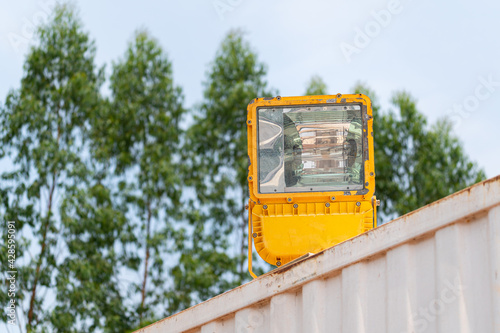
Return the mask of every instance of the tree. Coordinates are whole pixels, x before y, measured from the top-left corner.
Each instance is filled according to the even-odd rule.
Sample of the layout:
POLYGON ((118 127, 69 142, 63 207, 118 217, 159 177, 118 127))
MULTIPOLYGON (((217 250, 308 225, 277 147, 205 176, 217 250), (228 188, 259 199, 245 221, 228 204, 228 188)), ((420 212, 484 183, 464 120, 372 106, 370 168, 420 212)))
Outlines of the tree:
MULTIPOLYGON (((353 89, 353 93, 363 93, 371 98, 374 118, 374 136, 376 179, 376 195, 382 201, 381 212, 379 222, 410 212, 482 180, 486 177, 484 172, 466 156, 460 142, 453 134, 451 124, 444 118, 429 127, 425 116, 417 110, 416 102, 408 92, 396 92, 392 99, 392 105, 397 108, 398 112, 391 111, 382 112, 376 94, 371 90, 362 84, 358 84, 353 89)), ((307 95, 326 94, 326 86, 320 78, 316 76, 310 80, 306 91, 307 95)))
POLYGON ((82 179, 69 190, 61 205, 61 219, 64 226, 62 236, 65 240, 69 254, 59 266, 59 272, 56 279, 57 304, 51 315, 52 326, 56 332, 67 332, 72 328, 77 331, 90 332, 100 331, 109 332, 122 332, 131 328, 133 315, 125 305, 128 297, 121 290, 122 283, 118 278, 122 267, 120 251, 120 245, 128 244, 123 236, 130 232, 124 212, 124 208, 117 206, 112 192, 94 172, 89 172, 87 179, 82 179))
POLYGON ((354 89, 355 93, 363 93, 372 98, 374 115, 374 133, 376 180, 376 191, 378 198, 382 200, 382 217, 387 219, 399 215, 403 215, 485 179, 485 174, 465 153, 460 142, 452 132, 452 127, 448 120, 442 119, 429 127, 425 116, 417 110, 416 101, 408 92, 395 92, 392 99, 392 105, 397 108, 399 112, 389 111, 381 114, 377 98, 373 92, 359 83, 354 89))
POLYGON ((310 96, 319 95, 323 95, 327 94, 327 86, 326 84, 320 76, 316 75, 315 74, 310 80, 307 85, 307 87, 305 95, 310 96))
POLYGON ((135 270, 141 269, 141 282, 133 285, 139 294, 139 304, 136 310, 139 326, 150 320, 155 318, 155 306, 164 302, 166 290, 165 271, 165 257, 174 252, 175 240, 183 232, 176 229, 175 223, 180 217, 181 180, 179 172, 180 168, 179 148, 181 132, 179 124, 184 111, 182 90, 173 83, 172 65, 155 39, 151 38, 146 31, 138 31, 129 45, 124 58, 114 64, 111 79, 112 102, 106 118, 109 125, 106 129, 107 136, 100 153, 104 155, 111 154, 116 163, 116 174, 125 200, 128 204, 128 217, 135 226, 137 251, 143 251, 139 261, 132 262, 131 268, 135 270))
POLYGON ((0 138, 3 148, 13 161, 13 171, 2 174, 2 183, 11 195, 3 195, 6 218, 16 221, 19 238, 18 259, 19 302, 27 298, 27 306, 23 311, 26 315, 26 330, 30 332, 49 325, 50 310, 43 297, 53 286, 64 251, 59 251, 61 244, 58 234, 63 230, 58 214, 58 204, 76 177, 82 177, 86 170, 82 155, 88 135, 89 125, 88 120, 100 104, 99 90, 103 80, 102 71, 98 71, 94 65, 95 49, 94 43, 83 30, 73 8, 67 5, 56 6, 52 21, 38 29, 38 44, 29 51, 24 67, 24 72, 20 89, 9 92, 1 114, 2 130, 0 138))
POLYGON ((381 137, 384 141, 376 141, 378 149, 385 155, 383 161, 388 164, 383 166, 391 171, 391 186, 397 191, 384 193, 382 199, 387 201, 387 207, 401 215, 405 214, 423 206, 485 179, 485 173, 465 155, 461 144, 452 132, 451 123, 445 119, 440 120, 429 128, 424 117, 416 108, 416 102, 407 92, 399 92, 394 94, 392 102, 399 110, 399 114, 392 111, 385 116, 382 124, 385 125, 381 132, 381 137))
POLYGON ((188 207, 196 207, 186 215, 194 229, 193 236, 186 249, 190 255, 181 257, 181 264, 174 273, 177 287, 182 286, 193 292, 185 294, 183 306, 191 305, 192 299, 202 300, 222 292, 248 278, 245 266, 247 213, 245 209, 245 204, 248 197, 247 174, 248 162, 247 151, 246 112, 248 102, 257 97, 264 97, 272 95, 265 80, 266 68, 245 40, 241 31, 230 31, 223 41, 207 74, 203 100, 194 117, 194 123, 187 132, 185 148, 187 167, 186 183, 193 188, 196 198, 191 200, 188 207), (192 272, 199 279, 181 280, 188 272, 192 272), (229 242, 235 243, 236 239, 240 241, 239 249, 230 248, 229 242), (232 278, 221 273, 225 271, 232 272, 232 278), (203 283, 199 284, 202 277, 203 283))

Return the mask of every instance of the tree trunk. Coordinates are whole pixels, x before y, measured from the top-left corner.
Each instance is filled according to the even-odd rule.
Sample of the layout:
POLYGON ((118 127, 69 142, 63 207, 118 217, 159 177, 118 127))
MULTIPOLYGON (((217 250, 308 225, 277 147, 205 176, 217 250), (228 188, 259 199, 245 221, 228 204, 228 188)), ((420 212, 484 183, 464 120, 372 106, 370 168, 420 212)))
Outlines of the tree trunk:
POLYGON ((148 216, 147 215, 146 229, 146 233, 145 256, 145 264, 144 268, 143 281, 141 291, 141 303, 140 322, 142 322, 143 317, 145 300, 146 296, 146 291, 148 272, 148 267, 150 255, 150 250, 149 243, 150 235, 151 213, 151 209, 149 201, 147 204, 148 216))
POLYGON ((41 250, 39 258, 37 262, 34 281, 32 290, 28 315, 27 331, 31 333, 34 316, 34 308, 35 304, 36 294, 37 285, 40 274, 41 267, 46 250, 47 244, 47 239, 48 227, 50 222, 50 218, 52 209, 53 195, 56 187, 57 175, 54 171, 52 179, 52 183, 49 194, 49 198, 47 215, 45 220, 45 224, 42 226, 43 230, 42 239, 41 250))
MULTIPOLYGON (((34 309, 36 297, 36 291, 39 278, 40 274, 41 267, 46 250, 47 244, 47 239, 48 227, 49 227, 53 201, 53 197, 56 186, 57 180, 57 170, 54 170, 52 177, 52 182, 51 187, 49 193, 49 199, 46 219, 45 223, 42 227, 43 229, 41 249, 39 259, 37 263, 32 291, 31 294, 30 304, 28 313, 27 332, 31 332, 34 316, 34 309)), ((60 116, 59 113, 59 107, 56 112, 57 116, 58 125, 57 126, 57 145, 59 146, 61 135, 61 129, 59 123, 60 116)))

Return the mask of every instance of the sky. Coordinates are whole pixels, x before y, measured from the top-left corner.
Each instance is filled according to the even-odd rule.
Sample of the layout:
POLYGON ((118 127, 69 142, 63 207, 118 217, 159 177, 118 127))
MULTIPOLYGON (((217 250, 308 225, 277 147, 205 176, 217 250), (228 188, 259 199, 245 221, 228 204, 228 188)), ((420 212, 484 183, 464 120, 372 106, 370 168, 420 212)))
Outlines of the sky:
MULTIPOLYGON (((85 29, 96 42, 97 50, 96 62, 99 66, 106 65, 108 75, 112 62, 121 58, 135 30, 145 28, 157 38, 172 62, 175 80, 184 89, 186 107, 192 107, 202 99, 204 76, 222 40, 230 29, 239 28, 246 32, 246 37, 260 58, 268 67, 268 80, 270 87, 278 89, 281 96, 302 95, 311 76, 320 75, 328 85, 330 94, 351 93, 356 82, 363 82, 377 93, 378 99, 384 109, 389 109, 391 96, 395 91, 406 90, 418 100, 418 107, 432 123, 445 116, 453 121, 455 133, 463 143, 467 154, 485 170, 488 178, 500 174, 500 150, 492 141, 500 123, 500 38, 500 1, 488 0, 419 0, 361 0, 339 1, 315 0, 206 0, 160 1, 149 0, 135 1, 87 0, 75 2, 85 29)), ((9 90, 19 87, 28 46, 34 44, 33 27, 46 21, 55 0, 2 0, 0 7, 0 105, 4 102, 9 90)), ((9 163, 4 161, 0 165, 0 170, 8 168, 9 163)))
MULTIPOLYGON (((281 96, 302 95, 311 75, 320 75, 328 85, 329 93, 350 93, 356 82, 363 82, 376 92, 383 109, 390 109, 390 97, 395 91, 406 90, 418 100, 418 107, 432 123, 445 116, 455 122, 454 131, 464 145, 467 154, 485 170, 488 178, 500 174, 500 155, 492 140, 500 122, 500 41, 497 35, 500 30, 500 2, 491 0, 459 0, 455 1, 367 0, 335 1, 317 0, 280 0, 268 1, 258 0, 112 1, 74 1, 79 11, 84 27, 96 42, 97 50, 96 63, 101 66, 106 64, 108 74, 112 63, 122 56, 136 29, 145 28, 159 41, 173 63, 175 82, 184 88, 186 106, 191 107, 202 100, 204 75, 222 40, 230 29, 239 28, 246 32, 246 37, 260 58, 268 67, 268 80, 270 87, 278 89, 281 96)), ((0 102, 4 101, 9 89, 19 87, 27 46, 33 43, 33 26, 46 20, 55 0, 25 0, 4 2, 0 6, 0 102)))

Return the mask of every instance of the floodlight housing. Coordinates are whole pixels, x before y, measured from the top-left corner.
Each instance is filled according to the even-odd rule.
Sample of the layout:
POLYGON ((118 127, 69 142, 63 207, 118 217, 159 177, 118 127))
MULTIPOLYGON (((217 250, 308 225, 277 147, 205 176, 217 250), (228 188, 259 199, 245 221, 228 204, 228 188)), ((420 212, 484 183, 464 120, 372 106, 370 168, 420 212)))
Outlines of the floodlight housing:
POLYGON ((248 153, 250 161, 248 180, 250 192, 249 209, 249 260, 252 240, 259 255, 270 264, 281 266, 307 253, 315 253, 376 227, 375 180, 373 141, 373 119, 370 99, 363 94, 338 95, 262 98, 253 99, 248 106, 247 126, 248 132, 248 153))

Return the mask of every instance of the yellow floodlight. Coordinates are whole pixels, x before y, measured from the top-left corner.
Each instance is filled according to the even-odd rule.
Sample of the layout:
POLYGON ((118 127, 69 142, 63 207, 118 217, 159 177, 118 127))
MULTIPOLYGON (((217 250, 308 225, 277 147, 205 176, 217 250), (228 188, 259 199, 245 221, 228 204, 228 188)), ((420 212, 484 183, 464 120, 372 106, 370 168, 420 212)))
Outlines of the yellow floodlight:
POLYGON ((375 172, 374 165, 372 101, 366 96, 361 94, 338 95, 262 98, 257 98, 249 103, 247 116, 249 166, 248 179, 250 192, 249 209, 249 270, 254 277, 251 267, 252 239, 259 256, 270 264, 281 266, 308 253, 315 253, 374 228, 376 224, 375 172))

